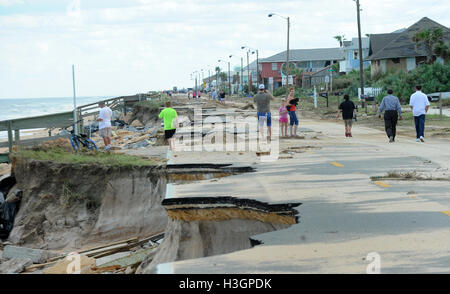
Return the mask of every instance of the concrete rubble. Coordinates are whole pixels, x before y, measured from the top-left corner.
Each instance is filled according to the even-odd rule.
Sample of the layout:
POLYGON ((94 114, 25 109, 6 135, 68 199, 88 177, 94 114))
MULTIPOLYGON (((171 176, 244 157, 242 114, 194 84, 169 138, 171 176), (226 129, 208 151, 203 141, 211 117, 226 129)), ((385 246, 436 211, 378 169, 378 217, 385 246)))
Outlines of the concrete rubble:
POLYGON ((32 260, 28 258, 13 258, 8 260, 0 262, 0 274, 15 274, 23 272, 25 268, 33 264, 32 260))
POLYGON ((48 259, 57 256, 57 254, 49 251, 21 247, 8 245, 3 248, 3 252, 2 257, 4 259, 28 259, 35 263, 44 263, 48 259))

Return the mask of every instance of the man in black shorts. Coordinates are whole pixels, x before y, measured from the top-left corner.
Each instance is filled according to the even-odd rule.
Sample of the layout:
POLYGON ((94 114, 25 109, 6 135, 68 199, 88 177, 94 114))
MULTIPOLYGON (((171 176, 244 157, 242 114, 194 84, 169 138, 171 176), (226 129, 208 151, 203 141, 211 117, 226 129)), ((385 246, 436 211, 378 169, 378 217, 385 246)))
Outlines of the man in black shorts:
POLYGON ((169 101, 165 103, 166 108, 163 109, 159 115, 159 118, 163 118, 164 122, 165 139, 169 142, 170 149, 174 151, 175 145, 175 139, 174 135, 176 131, 177 123, 178 116, 176 111, 172 108, 172 105, 170 101, 169 101))
POLYGON ((356 109, 355 104, 349 99, 349 95, 345 95, 344 98, 344 102, 341 103, 339 107, 339 111, 337 115, 337 119, 339 117, 339 113, 342 112, 342 116, 345 123, 345 133, 346 137, 352 137, 351 131, 352 127, 352 120, 354 116, 356 109))

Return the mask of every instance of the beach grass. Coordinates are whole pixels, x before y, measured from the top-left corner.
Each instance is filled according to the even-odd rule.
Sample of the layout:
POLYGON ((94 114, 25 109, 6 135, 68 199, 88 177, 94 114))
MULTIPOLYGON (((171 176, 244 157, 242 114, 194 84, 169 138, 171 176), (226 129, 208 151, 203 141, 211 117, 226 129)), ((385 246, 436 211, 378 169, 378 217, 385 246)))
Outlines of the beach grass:
POLYGON ((149 100, 151 101, 145 100, 147 101, 141 101, 135 104, 134 107, 140 107, 150 109, 150 111, 154 111, 159 109, 159 108, 164 106, 165 102, 170 100, 168 98, 164 98, 160 100, 155 99, 149 100))
POLYGON ((13 157, 45 161, 50 161, 60 163, 83 164, 108 166, 109 167, 131 167, 154 166, 160 163, 155 159, 142 158, 140 157, 110 152, 87 151, 77 152, 68 152, 62 148, 40 149, 36 148, 32 149, 25 149, 21 148, 13 153, 13 157))

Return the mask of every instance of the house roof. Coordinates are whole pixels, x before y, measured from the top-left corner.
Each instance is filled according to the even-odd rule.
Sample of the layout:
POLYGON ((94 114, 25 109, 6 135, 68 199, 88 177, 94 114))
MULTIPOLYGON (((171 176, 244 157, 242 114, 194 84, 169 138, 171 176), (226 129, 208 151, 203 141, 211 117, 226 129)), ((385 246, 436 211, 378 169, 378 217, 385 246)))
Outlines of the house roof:
POLYGON ((399 33, 387 33, 385 34, 371 34, 370 37, 370 53, 368 54, 372 55, 377 52, 378 52, 382 49, 388 44, 396 38, 398 37, 399 33))
POLYGON ((427 56, 426 52, 423 46, 417 46, 415 42, 412 39, 415 33, 426 29, 439 28, 443 28, 444 40, 450 40, 450 30, 446 27, 426 17, 424 17, 401 33, 371 35, 371 55, 366 59, 371 60, 375 60, 393 58, 400 58, 422 56, 427 56))
MULTIPOLYGON (((251 69, 249 70, 256 70, 256 60, 252 62, 251 62, 248 67, 251 69)), ((246 64, 243 68, 244 71, 247 71, 247 66, 246 64)), ((260 63, 265 59, 259 59, 259 63, 260 63)))
MULTIPOLYGON (((295 49, 289 51, 289 61, 297 62, 298 61, 308 61, 331 60, 344 60, 345 58, 343 51, 339 48, 322 48, 318 49, 295 49)), ((286 62, 286 51, 277 54, 267 58, 260 62, 268 63, 267 62, 286 62)))
MULTIPOLYGON (((357 50, 359 49, 359 45, 358 38, 352 38, 352 41, 344 41, 344 45, 343 49, 346 50, 357 50)), ((366 37, 362 37, 364 38, 361 38, 362 42, 362 48, 365 49, 369 48, 370 40, 370 39, 366 37)))

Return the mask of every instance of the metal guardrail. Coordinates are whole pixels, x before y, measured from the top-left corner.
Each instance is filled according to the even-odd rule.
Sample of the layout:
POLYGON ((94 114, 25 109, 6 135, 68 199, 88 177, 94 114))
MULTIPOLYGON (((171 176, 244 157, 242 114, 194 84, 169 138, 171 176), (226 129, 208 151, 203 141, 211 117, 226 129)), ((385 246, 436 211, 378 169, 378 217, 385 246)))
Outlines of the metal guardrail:
MULTIPOLYGON (((9 153, 12 151, 13 144, 19 144, 20 140, 20 129, 34 129, 41 128, 50 129, 66 127, 73 124, 73 113, 72 111, 66 112, 40 116, 22 118, 0 121, 0 131, 8 131, 8 145, 9 153)), ((108 107, 117 110, 121 110, 125 115, 127 111, 127 108, 132 106, 138 102, 160 97, 160 94, 156 93, 140 94, 129 96, 124 96, 103 100, 108 107)), ((98 102, 77 107, 77 116, 80 120, 79 129, 83 129, 83 122, 82 118, 94 115, 95 117, 99 114, 98 107, 98 102)), ((7 153, 0 153, 0 163, 9 163, 9 154, 7 153)), ((37 140, 27 140, 23 142, 33 142, 37 140)), ((46 138, 51 140, 51 132, 49 132, 49 137, 46 138)), ((1 148, 4 144, 0 144, 1 148)))

